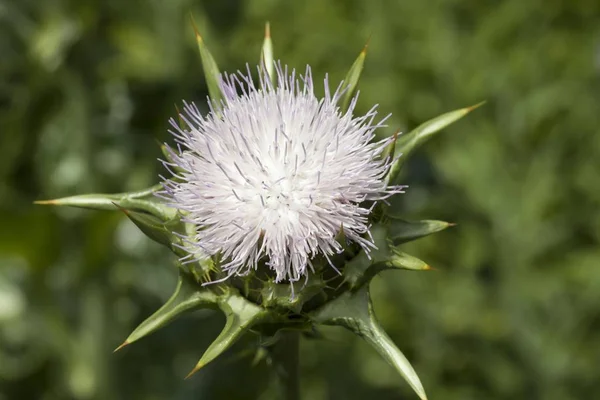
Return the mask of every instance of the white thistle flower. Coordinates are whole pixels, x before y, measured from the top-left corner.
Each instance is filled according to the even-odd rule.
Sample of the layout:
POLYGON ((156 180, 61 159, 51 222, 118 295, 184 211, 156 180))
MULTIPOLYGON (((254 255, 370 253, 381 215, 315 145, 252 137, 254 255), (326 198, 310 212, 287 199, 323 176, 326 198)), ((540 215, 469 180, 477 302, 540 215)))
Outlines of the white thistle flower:
POLYGON ((221 267, 229 276, 245 274, 256 268, 260 259, 266 256, 266 263, 276 274, 276 281, 298 281, 312 266, 311 259, 320 254, 326 257, 343 251, 342 245, 335 240, 342 228, 346 238, 357 243, 367 252, 374 246, 370 237, 368 216, 374 203, 402 190, 402 186, 386 187, 385 177, 391 160, 382 158, 382 152, 392 139, 374 142, 375 131, 384 121, 375 122, 376 106, 363 116, 354 118, 352 114, 356 101, 356 96, 345 114, 340 111, 338 102, 343 94, 342 85, 331 95, 325 78, 325 97, 319 100, 314 94, 311 72, 308 65, 305 74, 297 77, 295 71, 288 73, 287 67, 277 69, 277 83, 274 87, 262 72, 258 88, 254 85, 250 72, 224 76, 221 84, 225 99, 218 110, 212 108, 204 118, 195 105, 186 103, 181 117, 187 127, 181 128, 171 119, 178 150, 170 149, 172 162, 164 165, 180 170, 173 179, 165 180, 163 193, 171 205, 184 212, 186 221, 196 226, 195 236, 187 239, 186 251, 211 256, 220 254, 225 263, 221 267))

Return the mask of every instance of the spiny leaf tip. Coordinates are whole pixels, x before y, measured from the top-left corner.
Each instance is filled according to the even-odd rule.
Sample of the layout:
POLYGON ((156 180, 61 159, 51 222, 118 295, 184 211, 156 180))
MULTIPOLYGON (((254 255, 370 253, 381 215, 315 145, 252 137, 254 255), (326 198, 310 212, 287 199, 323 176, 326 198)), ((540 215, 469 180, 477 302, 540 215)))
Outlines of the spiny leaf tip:
POLYGON ((472 111, 484 105, 488 101, 484 100, 472 106, 465 108, 465 109, 467 113, 472 111))
POLYGON ((125 341, 115 349, 114 348, 113 353, 115 353, 125 347, 129 345, 131 343, 126 340, 127 341, 125 341))
POLYGON ((199 32, 195 23, 192 13, 190 13, 190 19, 197 41, 201 42, 203 41, 202 37, 199 32))
POLYGON ((199 363, 188 373, 184 379, 185 380, 189 379, 189 378, 201 369, 204 365, 199 363))
POLYGON ((361 49, 361 53, 363 56, 366 55, 371 40, 372 34, 370 34, 362 50, 361 49))
POLYGON ((57 200, 53 199, 54 200, 37 200, 33 202, 33 204, 40 205, 58 205, 57 200))

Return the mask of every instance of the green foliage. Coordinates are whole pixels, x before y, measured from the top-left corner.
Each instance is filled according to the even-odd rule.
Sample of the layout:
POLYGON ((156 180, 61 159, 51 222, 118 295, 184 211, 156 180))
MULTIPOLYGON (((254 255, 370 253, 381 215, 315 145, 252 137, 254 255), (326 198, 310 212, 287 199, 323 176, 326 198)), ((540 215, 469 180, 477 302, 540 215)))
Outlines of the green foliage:
MULTIPOLYGON (((393 113, 384 135, 410 130, 434 116, 485 99, 485 107, 446 129, 406 162, 397 180, 411 186, 390 207, 407 218, 438 218, 459 223, 455 229, 402 245, 401 250, 427 260, 437 271, 425 274, 383 272, 371 285, 373 301, 383 327, 412 361, 432 399, 553 399, 590 398, 600 390, 596 365, 600 355, 597 334, 600 298, 600 190, 595 183, 600 169, 598 50, 600 6, 596 0, 556 1, 540 4, 509 0, 500 3, 446 0, 436 2, 322 1, 86 2, 29 0, 9 3, 0 11, 0 103, 0 360, 0 398, 90 399, 135 398, 259 398, 267 381, 263 364, 249 369, 252 356, 233 362, 229 356, 202 369, 203 379, 180 380, 197 358, 189 349, 208 348, 223 322, 198 312, 147 338, 147 343, 112 355, 111 350, 162 303, 176 284, 174 257, 145 239, 122 213, 39 208, 31 201, 90 192, 128 192, 153 185, 160 170, 156 142, 167 140, 168 118, 174 116, 173 104, 185 99, 201 102, 209 92, 198 67, 198 50, 188 16, 191 10, 222 71, 233 71, 258 58, 262 25, 270 20, 276 56, 299 69, 310 63, 317 79, 329 71, 331 82, 342 81, 364 38, 372 35, 365 67, 360 77, 359 113, 377 102, 382 114, 393 113)), ((303 341, 303 398, 396 399, 403 389, 395 371, 362 343, 338 331, 323 330, 327 341, 303 341)))

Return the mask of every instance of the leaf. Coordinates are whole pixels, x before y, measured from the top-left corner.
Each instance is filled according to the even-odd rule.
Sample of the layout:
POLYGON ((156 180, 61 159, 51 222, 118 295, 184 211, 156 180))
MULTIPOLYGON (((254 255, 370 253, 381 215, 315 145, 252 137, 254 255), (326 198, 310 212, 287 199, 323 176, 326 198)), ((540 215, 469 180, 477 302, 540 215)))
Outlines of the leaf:
POLYGON ((220 334, 208 348, 192 371, 188 375, 186 379, 219 356, 232 345, 245 333, 254 325, 265 320, 269 315, 269 311, 249 301, 237 293, 230 293, 219 299, 219 307, 225 313, 226 319, 226 325, 220 334))
POLYGON ((215 107, 219 107, 224 98, 220 83, 221 77, 219 69, 214 58, 206 46, 192 18, 191 20, 199 50, 201 61, 210 98, 215 107))
POLYGON ((136 211, 145 211, 163 220, 169 220, 175 217, 177 210, 161 202, 159 198, 154 195, 163 188, 160 184, 144 190, 132 192, 113 194, 89 194, 73 196, 58 199, 37 201, 33 202, 36 204, 62 206, 67 206, 99 210, 115 210, 116 206, 129 210, 136 211))
POLYGON ((399 136, 396 142, 394 155, 395 161, 388 172, 387 181, 392 184, 398 175, 408 156, 416 149, 444 128, 460 119, 475 109, 484 104, 484 101, 473 106, 460 109, 443 114, 427 121, 408 133, 403 135, 399 136))
POLYGON ((369 42, 367 42, 352 65, 350 69, 344 79, 343 84, 346 91, 342 97, 340 105, 341 113, 345 113, 348 109, 350 105, 351 101, 355 94, 357 89, 359 80, 363 69, 368 47, 369 42))
POLYGON ((169 300, 156 312, 139 325, 119 347, 115 351, 119 350, 124 347, 152 333, 181 315, 186 312, 204 308, 214 307, 217 302, 217 296, 211 291, 207 287, 203 287, 194 280, 191 275, 180 270, 179 279, 175 291, 169 300))
POLYGON ((346 292, 337 298, 329 302, 311 314, 312 320, 317 323, 344 327, 362 338, 368 343, 385 359, 389 362, 408 383, 422 400, 427 399, 424 389, 416 373, 410 363, 403 354, 395 345, 376 320, 369 295, 368 286, 363 286, 360 290, 353 292, 346 292))
POLYGON ((273 49, 273 45, 270 32, 270 24, 267 22, 265 25, 265 34, 261 52, 260 62, 261 68, 264 68, 270 80, 272 85, 275 85, 274 55, 273 49))
POLYGON ((400 219, 391 218, 389 225, 389 236, 395 246, 396 245, 412 241, 429 235, 443 230, 454 225, 454 224, 443 221, 434 220, 408 221, 400 219))

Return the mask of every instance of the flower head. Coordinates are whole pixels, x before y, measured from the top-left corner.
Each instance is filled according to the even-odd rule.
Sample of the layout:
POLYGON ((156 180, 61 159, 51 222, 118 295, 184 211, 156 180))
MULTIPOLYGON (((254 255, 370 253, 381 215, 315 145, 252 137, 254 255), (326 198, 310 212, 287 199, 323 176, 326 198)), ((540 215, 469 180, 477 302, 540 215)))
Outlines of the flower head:
POLYGON ((245 274, 256 268, 262 258, 276 274, 275 281, 298 281, 312 266, 311 259, 322 254, 328 261, 330 256, 343 251, 343 246, 335 239, 342 229, 346 238, 368 251, 373 245, 369 235, 369 214, 375 202, 402 191, 402 187, 387 187, 385 176, 389 168, 389 159, 382 158, 382 152, 392 139, 375 141, 375 131, 384 121, 375 121, 377 113, 375 106, 365 116, 353 117, 355 97, 346 113, 340 110, 338 103, 343 93, 342 85, 332 94, 325 79, 325 96, 320 99, 315 96, 310 68, 300 76, 284 67, 277 67, 277 84, 272 84, 263 72, 256 87, 249 72, 224 76, 221 84, 225 99, 219 107, 211 107, 207 116, 202 116, 195 104, 186 103, 182 117, 183 127, 171 120, 178 149, 170 149, 172 161, 165 164, 180 171, 173 178, 164 181, 165 195, 172 206, 184 212, 186 221, 196 227, 193 237, 187 238, 189 251, 210 256, 219 254, 224 261, 221 266, 228 276, 245 274))

